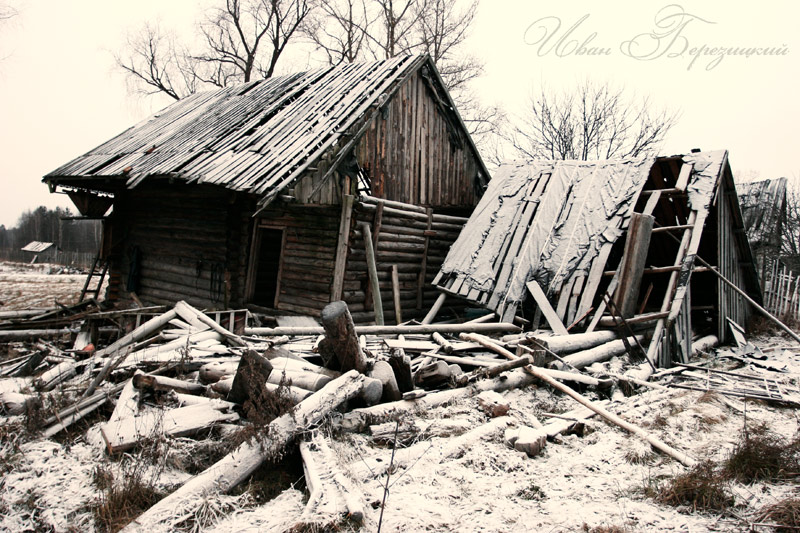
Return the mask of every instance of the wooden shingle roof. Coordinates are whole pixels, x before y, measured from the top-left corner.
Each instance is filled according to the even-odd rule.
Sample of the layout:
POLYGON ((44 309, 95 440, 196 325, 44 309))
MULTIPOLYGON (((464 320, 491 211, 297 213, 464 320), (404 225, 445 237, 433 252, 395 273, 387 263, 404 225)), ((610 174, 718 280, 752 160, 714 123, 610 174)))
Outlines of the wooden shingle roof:
POLYGON ((215 91, 194 94, 177 102, 85 154, 67 163, 43 177, 51 185, 81 184, 110 182, 132 188, 149 176, 169 177, 192 183, 214 184, 236 191, 259 195, 267 203, 329 150, 335 150, 347 142, 368 110, 382 105, 391 94, 391 89, 425 63, 434 68, 429 56, 414 57, 398 57, 370 63, 346 64, 248 83, 215 91))

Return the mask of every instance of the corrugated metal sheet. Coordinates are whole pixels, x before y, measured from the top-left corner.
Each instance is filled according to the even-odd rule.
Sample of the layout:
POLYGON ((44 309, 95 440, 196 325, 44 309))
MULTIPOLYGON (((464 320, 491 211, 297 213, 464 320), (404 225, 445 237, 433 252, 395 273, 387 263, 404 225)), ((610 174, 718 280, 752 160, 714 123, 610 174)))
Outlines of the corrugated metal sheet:
MULTIPOLYGON (((598 162, 574 161, 546 161, 501 166, 496 173, 478 206, 448 255, 434 283, 443 289, 489 307, 504 319, 510 319, 525 296, 525 282, 534 278, 552 301, 564 290, 579 294, 584 286, 599 280, 598 275, 590 276, 596 257, 607 257, 608 250, 626 228, 635 202, 649 174, 652 159, 598 162)), ((564 310, 569 315, 581 311, 573 306, 571 312, 564 310)), ((596 288, 586 287, 593 293, 596 288)))
POLYGON ((49 242, 32 241, 22 248, 20 250, 28 252, 38 253, 42 252, 53 246, 53 243, 49 242))
POLYGON ((68 183, 69 179, 104 178, 124 179, 128 187, 134 187, 148 176, 169 176, 187 181, 220 185, 232 190, 257 194, 269 199, 300 175, 313 161, 352 133, 349 129, 371 106, 382 104, 387 92, 394 83, 429 59, 425 57, 399 57, 371 63, 342 65, 249 83, 216 91, 195 94, 177 102, 84 155, 73 160, 45 176, 45 181, 68 183))

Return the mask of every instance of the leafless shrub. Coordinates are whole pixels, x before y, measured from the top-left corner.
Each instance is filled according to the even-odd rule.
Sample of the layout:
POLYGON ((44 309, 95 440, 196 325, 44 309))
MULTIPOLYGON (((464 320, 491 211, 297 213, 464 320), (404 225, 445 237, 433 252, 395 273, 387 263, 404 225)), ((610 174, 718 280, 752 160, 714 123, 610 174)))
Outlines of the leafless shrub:
POLYGON ((759 425, 754 427, 745 429, 742 440, 737 445, 724 464, 724 474, 730 478, 745 482, 767 479, 771 480, 790 477, 797 477, 800 473, 800 436, 796 436, 793 440, 788 440, 769 430, 766 425, 759 425))
POLYGON ((761 508, 756 518, 757 522, 766 522, 772 524, 775 532, 782 533, 786 533, 800 530, 800 498, 787 498, 761 508))
POLYGON ((664 483, 659 488, 656 500, 665 504, 675 506, 688 505, 694 510, 713 510, 720 511, 732 506, 735 502, 728 486, 728 480, 712 461, 705 461, 698 464, 686 473, 678 475, 664 483))

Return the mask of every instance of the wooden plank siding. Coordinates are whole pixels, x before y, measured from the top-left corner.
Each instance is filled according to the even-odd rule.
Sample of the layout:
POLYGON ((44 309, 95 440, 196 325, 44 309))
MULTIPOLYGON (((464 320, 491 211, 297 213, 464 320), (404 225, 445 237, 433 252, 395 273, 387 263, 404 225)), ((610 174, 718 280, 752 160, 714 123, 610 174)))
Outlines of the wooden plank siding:
POLYGON ((474 183, 479 164, 472 155, 468 145, 454 125, 421 72, 416 72, 399 89, 392 99, 385 104, 385 110, 377 115, 366 130, 355 151, 357 160, 371 177, 372 196, 422 206, 472 208, 477 202, 474 183))

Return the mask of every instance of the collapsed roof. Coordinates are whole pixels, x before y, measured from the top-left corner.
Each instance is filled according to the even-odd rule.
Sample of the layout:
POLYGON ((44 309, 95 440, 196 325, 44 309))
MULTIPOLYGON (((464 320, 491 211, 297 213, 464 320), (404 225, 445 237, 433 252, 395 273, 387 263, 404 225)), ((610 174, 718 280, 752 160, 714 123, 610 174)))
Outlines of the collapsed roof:
MULTIPOLYGON (((725 150, 661 158, 591 162, 583 161, 542 161, 502 165, 495 174, 488 189, 448 255, 433 283, 442 290, 493 310, 504 321, 511 321, 525 301, 528 291, 536 298, 534 327, 542 313, 565 325, 591 330, 598 324, 607 305, 603 297, 607 292, 619 306, 630 292, 624 315, 632 316, 631 310, 660 312, 656 337, 674 324, 683 310, 690 314, 690 280, 705 268, 695 263, 697 256, 760 300, 760 293, 725 150), (623 248, 634 216, 652 219, 631 243, 630 250, 623 248), (637 268, 626 258, 639 256, 637 268), (540 288, 547 302, 536 296, 538 289, 531 282, 540 288)), ((745 305, 725 291, 713 275, 704 286, 713 290, 692 290, 706 312, 716 305, 718 330, 725 335, 721 318, 730 312, 735 320, 745 320, 745 305)))

